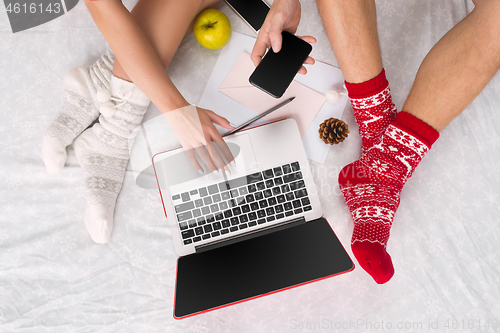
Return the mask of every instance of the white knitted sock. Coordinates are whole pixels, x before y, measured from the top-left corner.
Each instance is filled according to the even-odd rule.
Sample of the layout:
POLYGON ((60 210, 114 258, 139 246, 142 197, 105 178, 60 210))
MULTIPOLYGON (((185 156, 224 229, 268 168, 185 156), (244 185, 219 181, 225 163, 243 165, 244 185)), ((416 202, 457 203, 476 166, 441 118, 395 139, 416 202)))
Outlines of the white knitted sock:
POLYGON ((101 105, 100 110, 99 122, 83 132, 75 141, 75 150, 76 156, 82 168, 86 189, 86 204, 84 217, 86 227, 93 241, 97 243, 106 243, 109 239, 113 226, 113 216, 116 200, 122 185, 129 158, 129 141, 132 133, 140 124, 150 102, 148 98, 132 83, 112 76, 109 91, 99 91, 101 105))
POLYGON ((114 59, 114 54, 108 49, 94 64, 88 67, 81 66, 69 70, 65 76, 63 85, 64 89, 63 103, 56 118, 49 126, 45 132, 43 139, 42 146, 41 155, 46 167, 47 172, 50 174, 58 173, 63 167, 67 157, 66 148, 80 134, 98 118, 99 114, 99 104, 97 100, 97 91, 109 88, 109 84, 112 74, 114 59))

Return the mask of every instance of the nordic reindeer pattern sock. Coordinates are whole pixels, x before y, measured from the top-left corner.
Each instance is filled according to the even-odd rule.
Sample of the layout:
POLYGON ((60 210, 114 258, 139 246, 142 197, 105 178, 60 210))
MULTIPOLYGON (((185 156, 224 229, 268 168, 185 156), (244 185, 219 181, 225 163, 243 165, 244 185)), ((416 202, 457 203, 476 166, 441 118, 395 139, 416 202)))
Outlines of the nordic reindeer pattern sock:
POLYGON ((41 155, 47 170, 48 174, 54 174, 60 171, 64 166, 67 157, 66 148, 79 135, 99 117, 99 104, 97 100, 97 92, 104 89, 108 89, 112 73, 114 61, 114 54, 108 49, 94 64, 88 67, 81 66, 69 70, 65 76, 63 85, 64 89, 63 102, 57 115, 55 120, 49 125, 45 132, 42 143, 41 155))
POLYGON ((132 83, 112 76, 109 91, 102 90, 98 92, 100 96, 99 100, 101 104, 99 122, 86 130, 75 140, 75 151, 77 159, 82 168, 86 190, 85 194, 86 200, 84 218, 87 230, 94 242, 99 243, 105 243, 109 240, 113 227, 113 215, 117 198, 122 186, 126 169, 128 164, 130 143, 135 129, 139 126, 150 103, 149 99, 132 83))
POLYGON ((344 167, 339 174, 339 185, 354 222, 354 228, 351 243, 351 248, 361 267, 370 274, 377 283, 382 284, 390 280, 394 273, 394 269, 391 258, 386 249, 395 212, 399 206, 401 192, 405 183, 411 176, 417 166, 439 136, 438 132, 426 123, 406 112, 400 112, 389 126, 378 142, 356 161, 344 167))
POLYGON ((350 83, 346 81, 345 83, 354 113, 357 122, 359 126, 359 133, 362 139, 362 144, 361 153, 363 154, 369 149, 379 142, 382 135, 385 131, 391 121, 395 119, 397 111, 392 101, 389 85, 385 73, 384 69, 380 74, 374 78, 362 83, 350 83))

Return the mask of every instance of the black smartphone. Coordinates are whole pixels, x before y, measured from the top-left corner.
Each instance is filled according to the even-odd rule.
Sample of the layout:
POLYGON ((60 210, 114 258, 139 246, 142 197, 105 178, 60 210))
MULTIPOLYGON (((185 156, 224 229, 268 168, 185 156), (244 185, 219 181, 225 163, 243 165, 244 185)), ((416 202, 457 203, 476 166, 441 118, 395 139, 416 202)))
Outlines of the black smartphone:
POLYGON ((228 5, 257 33, 260 29, 263 24, 269 10, 269 6, 262 0, 225 0, 228 5))
POLYGON ((280 98, 284 93, 305 61, 312 50, 312 46, 308 43, 290 33, 282 31, 282 47, 278 53, 273 52, 272 48, 267 52, 248 80, 251 84, 271 95, 276 98, 280 98))

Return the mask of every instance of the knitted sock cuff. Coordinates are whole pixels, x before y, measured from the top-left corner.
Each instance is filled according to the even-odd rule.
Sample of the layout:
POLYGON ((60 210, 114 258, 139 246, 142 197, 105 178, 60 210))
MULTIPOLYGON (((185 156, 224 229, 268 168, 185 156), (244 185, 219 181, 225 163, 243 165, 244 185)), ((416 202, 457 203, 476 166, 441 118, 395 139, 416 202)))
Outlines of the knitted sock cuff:
POLYGON ((389 84, 385 74, 385 69, 382 69, 381 73, 375 77, 367 81, 360 83, 350 83, 345 80, 345 85, 348 91, 349 98, 359 99, 368 97, 378 93, 382 91, 387 88, 389 84))
POLYGON ((397 115, 395 119, 391 124, 403 130, 412 135, 431 148, 432 144, 439 138, 439 132, 429 125, 423 121, 411 114, 404 111, 400 111, 397 115))
POLYGON ((124 95, 128 95, 127 100, 132 103, 143 106, 149 105, 150 99, 132 82, 126 81, 113 75, 110 82, 110 91, 111 95, 117 97, 121 97, 120 94, 124 95))

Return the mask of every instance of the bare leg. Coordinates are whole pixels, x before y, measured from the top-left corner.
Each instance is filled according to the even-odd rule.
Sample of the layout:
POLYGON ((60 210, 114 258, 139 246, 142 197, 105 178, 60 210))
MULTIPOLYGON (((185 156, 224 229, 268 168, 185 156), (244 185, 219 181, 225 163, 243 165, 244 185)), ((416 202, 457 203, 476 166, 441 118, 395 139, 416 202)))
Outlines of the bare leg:
POLYGON ((428 124, 438 131, 442 131, 451 121, 467 107, 484 88, 500 68, 500 3, 496 1, 475 1, 476 8, 471 13, 452 29, 431 49, 419 68, 414 84, 402 109, 414 115, 428 124))
MULTIPOLYGON (((182 40, 186 36, 190 33, 193 21, 200 12, 207 8, 216 4, 219 0, 192 0, 190 4, 185 0, 140 0, 132 10, 131 13, 153 46, 165 69, 167 68, 182 40)), ((127 81, 131 81, 119 62, 115 60, 113 71, 114 75, 127 81)))
POLYGON ((317 5, 330 42, 346 81, 353 83, 360 83, 375 77, 382 71, 382 63, 378 39, 375 2, 374 1, 340 0, 317 0, 317 5))
MULTIPOLYGON (((475 2, 476 9, 446 34, 431 50, 421 65, 412 88, 403 109, 440 131, 446 127, 482 90, 500 68, 500 2, 480 0, 475 2)), ((380 73, 382 66, 376 26, 375 3, 365 1, 317 0, 319 10, 328 36, 340 66, 347 81, 352 83, 363 82, 380 73)))

